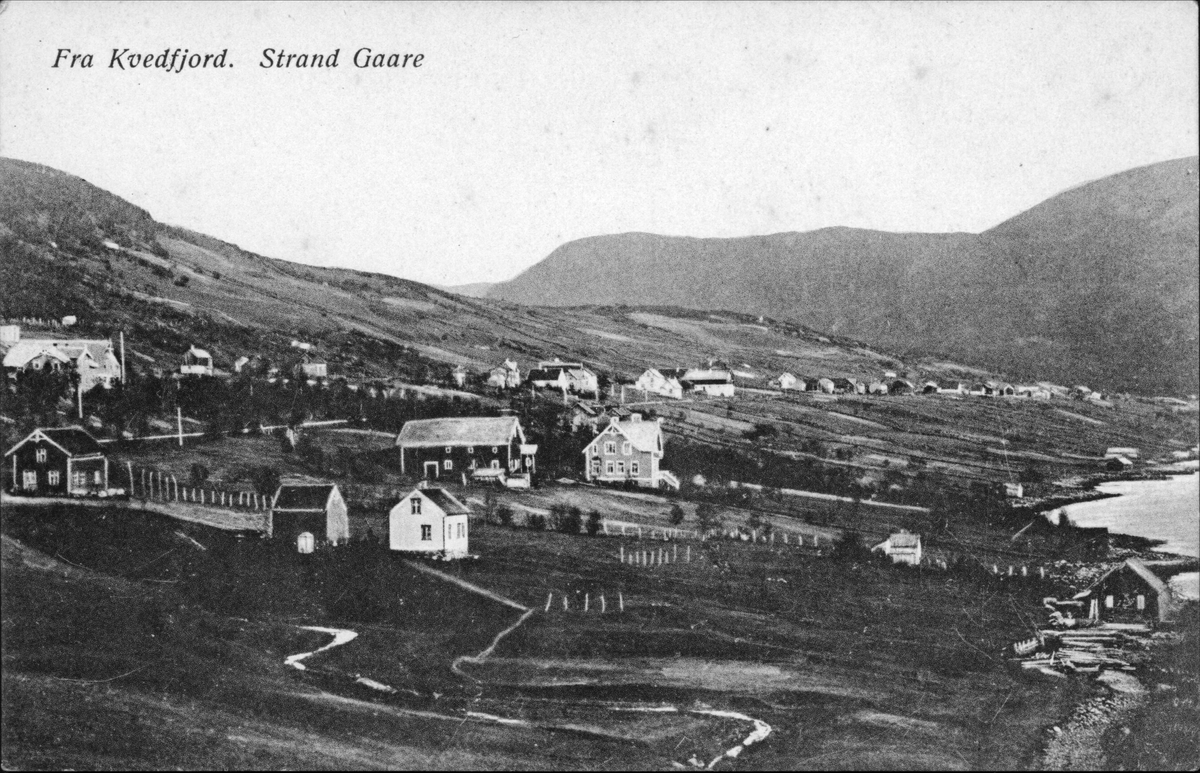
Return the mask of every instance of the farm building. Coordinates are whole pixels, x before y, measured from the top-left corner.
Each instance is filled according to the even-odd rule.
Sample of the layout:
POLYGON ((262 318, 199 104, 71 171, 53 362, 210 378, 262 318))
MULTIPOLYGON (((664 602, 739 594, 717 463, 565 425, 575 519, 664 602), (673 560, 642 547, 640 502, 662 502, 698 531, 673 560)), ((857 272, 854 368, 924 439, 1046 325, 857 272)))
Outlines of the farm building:
POLYGON ((1169 619, 1174 612, 1175 601, 1169 586, 1151 571, 1141 559, 1130 558, 1101 576, 1081 598, 1097 599, 1101 617, 1113 618, 1150 618, 1162 621, 1169 619))
POLYGON ((894 563, 903 563, 915 566, 920 566, 922 555, 921 536, 903 530, 899 532, 891 535, 885 540, 872 548, 872 552, 879 551, 890 557, 894 563))
POLYGON ((673 474, 658 467, 663 455, 663 436, 660 421, 643 421, 640 415, 635 414, 625 421, 613 418, 605 429, 583 450, 585 480, 612 483, 631 482, 641 487, 655 488, 666 486, 679 489, 679 481, 673 474))
POLYGON ((921 390, 922 394, 938 394, 941 390, 939 384, 935 381, 930 380, 925 382, 921 385, 921 390))
POLYGON ((939 385, 937 389, 937 394, 944 394, 961 395, 966 394, 968 390, 967 385, 957 381, 953 381, 943 385, 939 385))
POLYGON ((905 379, 894 379, 888 386, 888 393, 895 395, 913 394, 915 390, 915 386, 912 382, 905 379))
POLYGON ((651 368, 642 373, 633 386, 637 389, 673 399, 682 399, 683 393, 683 388, 674 371, 670 371, 671 375, 658 369, 651 368))
POLYGON ((1105 457, 1104 466, 1106 470, 1117 472, 1132 469, 1134 462, 1125 456, 1115 455, 1105 457))
POLYGON ((19 339, 19 327, 16 327, 18 339, 5 352, 3 360, 4 367, 17 371, 46 370, 68 370, 73 368, 79 375, 81 388, 85 392, 99 385, 108 388, 121 379, 120 363, 109 340, 61 339, 19 339))
POLYGON ((297 379, 323 379, 328 377, 327 364, 323 361, 315 361, 305 357, 303 361, 297 364, 294 374, 297 379))
POLYGON ((805 387, 805 382, 789 372, 784 372, 770 382, 771 386, 777 387, 785 391, 804 391, 805 387))
POLYGON ((416 488, 401 499, 389 512, 389 546, 391 550, 404 552, 439 555, 449 558, 462 558, 468 556, 470 508, 442 488, 416 488))
POLYGON ((632 411, 622 406, 614 405, 607 406, 593 402, 580 401, 574 404, 572 410, 572 431, 577 431, 583 427, 587 427, 594 434, 611 418, 626 419, 633 415, 632 411))
POLYGON ((872 395, 887 395, 889 388, 887 383, 883 381, 873 381, 868 386, 868 393, 872 395))
POLYGON ((298 541, 301 534, 310 534, 317 540, 323 540, 335 545, 346 542, 350 535, 347 506, 336 484, 328 483, 283 483, 272 498, 270 516, 270 533, 273 537, 298 541))
POLYGON ((538 368, 528 371, 527 381, 533 388, 546 389, 550 388, 565 391, 569 388, 570 380, 565 369, 559 368, 538 368))
POLYGON ((233 362, 233 368, 235 373, 241 373, 246 365, 250 363, 250 357, 243 355, 233 362))
POLYGON ((1049 390, 1039 385, 1018 385, 1014 387, 1015 396, 1037 399, 1049 399, 1053 396, 1049 390))
POLYGON ((735 393, 732 373, 727 370, 711 368, 707 369, 689 369, 678 379, 685 391, 704 394, 710 396, 733 397, 735 393))
POLYGON ((836 383, 831 379, 825 377, 817 379, 817 391, 828 394, 832 394, 836 392, 836 383))
POLYGON ((106 494, 108 490, 108 460, 96 439, 80 426, 66 428, 38 429, 6 451, 5 457, 11 457, 11 486, 14 491, 29 495, 56 496, 81 496, 106 494))
POLYGON ((1105 459, 1120 456, 1131 460, 1139 458, 1139 449, 1134 447, 1108 447, 1104 454, 1105 459))
POLYGON ((213 376, 213 360, 210 354, 205 350, 193 346, 184 354, 179 373, 186 375, 213 376))
POLYGON ((503 365, 490 370, 487 382, 489 386, 502 389, 515 389, 520 387, 522 379, 517 363, 511 360, 506 360, 503 365))
POLYGON ((415 474, 431 479, 485 467, 503 470, 507 473, 534 473, 537 445, 527 443, 523 429, 515 416, 494 417, 443 418, 409 421, 403 427, 394 444, 401 450, 401 472, 415 474))

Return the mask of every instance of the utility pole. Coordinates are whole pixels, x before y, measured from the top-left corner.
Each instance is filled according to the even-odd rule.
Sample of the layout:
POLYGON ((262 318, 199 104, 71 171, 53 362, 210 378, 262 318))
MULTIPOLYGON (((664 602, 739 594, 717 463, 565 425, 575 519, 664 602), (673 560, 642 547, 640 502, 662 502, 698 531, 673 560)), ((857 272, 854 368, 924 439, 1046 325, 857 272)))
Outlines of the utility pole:
POLYGON ((182 420, 181 407, 177 407, 177 423, 178 443, 181 448, 183 445, 182 420))
POLYGON ((123 331, 120 331, 120 341, 121 363, 121 381, 123 388, 126 384, 126 364, 125 353, 124 336, 123 331))
POLYGON ((82 388, 82 379, 81 377, 77 385, 77 393, 78 415, 79 419, 83 419, 82 388))

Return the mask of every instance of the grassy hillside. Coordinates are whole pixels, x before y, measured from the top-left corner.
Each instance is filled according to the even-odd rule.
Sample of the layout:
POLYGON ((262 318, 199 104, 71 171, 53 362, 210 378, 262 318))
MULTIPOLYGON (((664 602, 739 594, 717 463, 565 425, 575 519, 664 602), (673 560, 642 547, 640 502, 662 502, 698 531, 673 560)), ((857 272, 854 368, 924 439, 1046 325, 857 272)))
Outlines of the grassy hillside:
POLYGON ((1197 389, 1197 231, 1198 227, 1197 158, 1186 158, 1131 170, 1065 192, 982 234, 904 234, 840 228, 729 239, 702 239, 635 233, 593 237, 568 243, 513 280, 493 287, 489 296, 530 304, 576 305, 586 303, 668 304, 703 309, 728 309, 772 315, 909 354, 936 354, 1030 378, 1043 378, 1146 393, 1195 393, 1197 389))

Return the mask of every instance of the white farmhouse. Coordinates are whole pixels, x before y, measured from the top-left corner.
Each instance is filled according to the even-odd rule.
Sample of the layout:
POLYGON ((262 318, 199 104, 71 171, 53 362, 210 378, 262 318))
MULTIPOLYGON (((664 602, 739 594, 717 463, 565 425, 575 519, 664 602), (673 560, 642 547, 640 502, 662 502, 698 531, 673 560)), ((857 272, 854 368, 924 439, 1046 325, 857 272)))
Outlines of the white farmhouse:
POLYGON ((471 509, 442 488, 416 488, 401 499, 391 510, 389 516, 389 545, 391 550, 404 552, 443 556, 447 558, 461 558, 468 556, 469 527, 468 522, 471 509))

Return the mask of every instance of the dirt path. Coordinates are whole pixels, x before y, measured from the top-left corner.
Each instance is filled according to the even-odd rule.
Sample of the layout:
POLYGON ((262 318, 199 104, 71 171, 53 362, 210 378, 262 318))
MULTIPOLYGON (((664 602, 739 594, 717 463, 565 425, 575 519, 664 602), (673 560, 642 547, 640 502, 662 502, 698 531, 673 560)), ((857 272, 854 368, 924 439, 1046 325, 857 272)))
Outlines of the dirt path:
POLYGON ((1105 732, 1145 700, 1146 690, 1136 678, 1129 674, 1115 671, 1106 671, 1096 679, 1110 689, 1108 693, 1086 701, 1077 708, 1062 728, 1055 727, 1051 731, 1054 735, 1048 743, 1040 764, 1041 770, 1092 771, 1106 770, 1108 766, 1100 741, 1105 732))
POLYGON ((311 626, 300 626, 304 630, 308 630, 331 634, 335 637, 332 642, 313 651, 295 654, 287 657, 284 663, 300 670, 307 670, 301 661, 319 653, 347 643, 357 638, 358 634, 350 630, 311 626))

